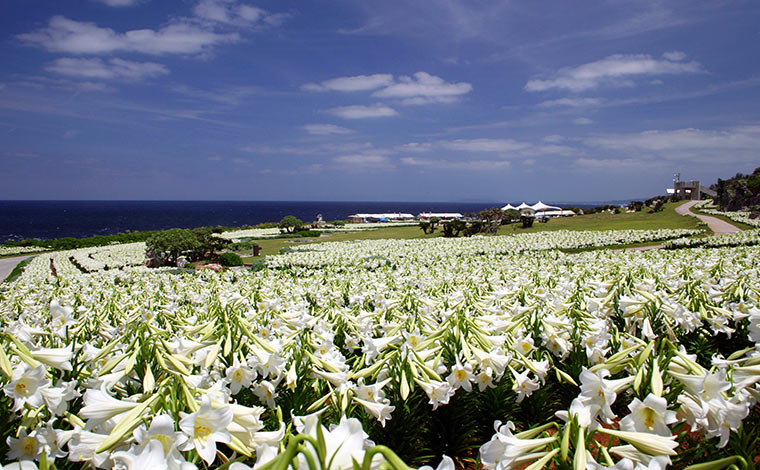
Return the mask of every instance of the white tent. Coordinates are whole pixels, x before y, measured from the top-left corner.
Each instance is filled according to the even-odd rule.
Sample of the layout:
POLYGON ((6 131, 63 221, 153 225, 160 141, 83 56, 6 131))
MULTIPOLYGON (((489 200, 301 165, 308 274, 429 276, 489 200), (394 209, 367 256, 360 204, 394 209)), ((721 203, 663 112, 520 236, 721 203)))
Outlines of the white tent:
POLYGON ((516 210, 517 208, 508 203, 507 205, 501 208, 501 210, 505 211, 508 210, 516 210))
POLYGON ((521 211, 525 209, 533 209, 533 207, 529 205, 528 205, 524 202, 522 202, 522 203, 514 209, 519 210, 521 211))
POLYGON ((559 210, 557 211, 562 210, 560 207, 552 206, 545 204, 541 201, 539 201, 534 205, 530 207, 536 211, 559 210))

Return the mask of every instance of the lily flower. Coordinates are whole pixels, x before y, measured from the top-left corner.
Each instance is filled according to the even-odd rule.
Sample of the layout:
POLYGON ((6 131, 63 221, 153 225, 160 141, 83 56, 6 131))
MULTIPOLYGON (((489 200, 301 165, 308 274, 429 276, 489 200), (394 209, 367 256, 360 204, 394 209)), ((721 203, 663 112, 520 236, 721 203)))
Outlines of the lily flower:
POLYGON ((469 392, 472 390, 472 383, 475 379, 475 378, 472 372, 473 370, 471 365, 467 363, 464 366, 458 362, 453 366, 451 368, 451 373, 445 380, 455 389, 462 388, 469 392))
POLYGON ((201 401, 201 405, 197 412, 184 415, 179 424, 180 429, 191 439, 183 445, 180 450, 188 450, 195 448, 199 456, 210 465, 214 462, 217 449, 216 442, 229 443, 231 437, 226 428, 233 420, 233 411, 226 406, 213 410, 209 397, 204 395, 201 401))
POLYGON ((675 449, 679 444, 675 440, 675 436, 662 436, 655 434, 643 432, 621 431, 599 427, 598 431, 623 440, 634 446, 638 450, 652 456, 662 455, 671 456, 676 455, 675 449))
POLYGON ((14 400, 14 405, 12 411, 19 411, 27 402, 32 407, 37 408, 43 404, 43 400, 42 391, 49 386, 50 382, 46 377, 46 370, 44 366, 40 365, 33 369, 29 368, 26 364, 22 364, 13 369, 11 380, 4 388, 5 394, 14 400))
POLYGON ((442 404, 448 404, 451 397, 455 394, 455 390, 449 383, 440 381, 431 380, 429 383, 415 378, 415 382, 425 391, 429 398, 429 404, 433 405, 433 410, 437 409, 438 406, 442 404))
POLYGON ((362 462, 366 448, 371 445, 368 439, 368 435, 363 431, 362 426, 358 419, 342 417, 338 425, 333 427, 329 431, 320 423, 317 415, 312 414, 304 418, 302 432, 316 438, 318 426, 320 428, 324 439, 326 450, 325 460, 330 463, 330 470, 353 470, 355 461, 362 462))
POLYGON ((232 366, 226 369, 226 377, 229 382, 230 390, 233 395, 237 394, 243 388, 249 387, 254 379, 255 379, 257 374, 255 370, 251 368, 246 364, 240 363, 236 356, 232 366))
POLYGON ((517 393, 517 403, 522 402, 524 398, 530 396, 534 391, 539 389, 540 387, 538 379, 529 377, 530 371, 526 369, 525 373, 519 373, 510 367, 514 380, 512 389, 517 393))
POLYGON ((65 371, 72 371, 72 366, 70 362, 73 356, 71 346, 63 348, 41 348, 31 351, 31 355, 40 362, 54 368, 65 371))
MULTIPOLYGON (((493 426, 497 432, 492 436, 491 440, 480 448, 480 457, 484 467, 489 470, 505 470, 517 467, 526 461, 519 458, 538 451, 557 439, 557 436, 553 437, 532 439, 521 439, 513 435, 514 425, 510 420, 502 426, 501 421, 496 421, 493 426)), ((537 459, 544 454, 536 454, 537 459)))
POLYGON ((7 460, 37 460, 41 453, 41 448, 37 439, 35 430, 31 434, 27 434, 27 429, 21 428, 17 439, 9 436, 6 440, 9 450, 7 454, 7 460))
POLYGON ((667 425, 677 422, 676 412, 667 410, 667 403, 666 399, 650 393, 643 402, 636 397, 628 406, 632 413, 620 420, 621 429, 628 431, 647 432, 654 433, 663 436, 670 436, 671 432, 667 425))
POLYGON ((88 389, 84 396, 84 401, 85 405, 80 411, 80 415, 84 418, 88 420, 88 430, 134 408, 140 404, 136 402, 130 402, 119 400, 114 398, 102 389, 88 389))
POLYGON ((169 470, 169 468, 161 443, 155 440, 151 440, 141 449, 134 446, 128 451, 120 451, 112 453, 112 457, 116 462, 121 461, 127 470, 145 470, 143 469, 169 470))

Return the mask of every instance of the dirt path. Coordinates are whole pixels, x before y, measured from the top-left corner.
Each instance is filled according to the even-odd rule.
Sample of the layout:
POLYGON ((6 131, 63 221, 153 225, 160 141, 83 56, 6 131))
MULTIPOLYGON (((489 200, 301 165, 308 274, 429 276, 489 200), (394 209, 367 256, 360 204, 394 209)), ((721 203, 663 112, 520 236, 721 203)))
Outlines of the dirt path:
POLYGON ((698 214, 694 214, 690 209, 700 201, 691 201, 676 208, 676 212, 682 215, 691 215, 696 217, 707 224, 709 228, 713 231, 715 235, 739 232, 740 229, 729 223, 715 217, 698 214))
POLYGON ((35 255, 27 255, 18 257, 4 258, 0 259, 0 283, 2 283, 15 267, 22 261, 29 258, 33 257, 35 255))

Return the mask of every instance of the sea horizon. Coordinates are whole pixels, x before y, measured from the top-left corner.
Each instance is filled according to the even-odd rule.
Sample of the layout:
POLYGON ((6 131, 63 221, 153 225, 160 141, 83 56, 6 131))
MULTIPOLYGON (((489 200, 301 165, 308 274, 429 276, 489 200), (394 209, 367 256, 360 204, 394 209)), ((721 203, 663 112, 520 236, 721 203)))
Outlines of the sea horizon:
MULTIPOLYGON (((352 213, 403 212, 416 215, 421 212, 459 212, 464 214, 476 212, 493 207, 503 207, 508 202, 406 201, 312 201, 168 200, 0 200, 0 242, 30 238, 49 239, 67 237, 81 238, 96 235, 109 235, 131 231, 161 230, 171 228, 193 228, 203 226, 216 226, 235 227, 280 221, 285 215, 293 215, 307 223, 315 221, 319 213, 324 220, 346 220, 352 213)), ((583 209, 606 204, 620 205, 630 200, 600 201, 585 203, 556 202, 546 199, 547 204, 578 207, 583 209)), ((509 203, 520 204, 521 199, 509 203)), ((532 204, 537 201, 525 201, 532 204)))

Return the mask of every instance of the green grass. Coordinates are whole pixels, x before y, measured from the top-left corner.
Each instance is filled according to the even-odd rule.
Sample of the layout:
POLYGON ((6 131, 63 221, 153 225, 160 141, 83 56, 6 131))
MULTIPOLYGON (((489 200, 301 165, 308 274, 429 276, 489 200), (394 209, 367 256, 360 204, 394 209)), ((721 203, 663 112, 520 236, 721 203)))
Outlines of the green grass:
MULTIPOLYGON (((440 229, 432 234, 424 234, 420 228, 416 226, 379 228, 375 230, 368 230, 353 232, 333 232, 317 238, 275 239, 262 239, 255 241, 261 248, 259 257, 277 254, 283 248, 323 242, 365 240, 390 239, 404 239, 433 238, 441 236, 440 229)), ((243 256, 244 263, 249 263, 258 258, 250 256, 243 256)))
POLYGON ((628 230, 659 229, 663 228, 672 229, 691 229, 704 228, 696 217, 688 216, 681 216, 674 209, 685 202, 665 203, 663 211, 655 213, 648 213, 645 209, 640 212, 615 214, 601 213, 551 219, 546 223, 535 222, 532 228, 523 229, 520 224, 512 224, 500 227, 499 234, 504 235, 522 233, 531 233, 547 231, 570 230, 579 231, 628 230))
MULTIPOLYGON (((690 229, 707 228, 696 217, 682 216, 675 212, 675 208, 684 202, 665 204, 663 211, 656 213, 641 212, 616 214, 602 213, 552 219, 545 223, 535 223, 531 228, 523 229, 519 223, 501 226, 497 234, 504 235, 562 230, 591 231, 641 229, 677 228, 690 229)), ((369 240, 378 239, 409 239, 432 238, 443 236, 440 228, 433 234, 424 234, 418 226, 391 227, 359 232, 338 232, 315 238, 289 239, 264 239, 255 241, 262 247, 259 258, 248 256, 243 257, 244 263, 251 263, 257 259, 278 253, 282 248, 329 241, 369 240)), ((654 242, 646 244, 622 245, 614 248, 622 248, 662 243, 654 242)))

